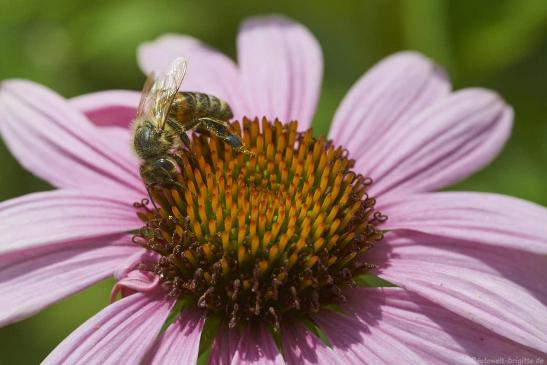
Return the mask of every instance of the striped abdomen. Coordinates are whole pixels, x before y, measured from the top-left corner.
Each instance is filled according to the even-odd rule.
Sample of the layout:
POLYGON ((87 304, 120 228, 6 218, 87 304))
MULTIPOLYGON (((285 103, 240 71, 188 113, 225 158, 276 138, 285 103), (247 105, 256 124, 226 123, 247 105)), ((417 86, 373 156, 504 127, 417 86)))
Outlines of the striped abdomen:
POLYGON ((208 94, 196 92, 178 92, 171 107, 170 114, 174 115, 177 121, 184 123, 190 123, 202 117, 210 117, 226 121, 232 118, 233 116, 232 110, 226 102, 214 96, 208 94))

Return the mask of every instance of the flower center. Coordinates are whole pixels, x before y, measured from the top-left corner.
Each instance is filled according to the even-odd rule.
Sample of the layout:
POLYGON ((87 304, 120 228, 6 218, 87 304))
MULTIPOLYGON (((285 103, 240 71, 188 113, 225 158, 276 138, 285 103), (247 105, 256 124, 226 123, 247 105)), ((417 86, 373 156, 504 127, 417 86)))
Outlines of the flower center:
POLYGON ((151 193, 159 209, 150 210, 145 204, 134 204, 144 224, 136 238, 146 248, 156 252, 162 257, 155 266, 146 268, 155 272, 170 290, 170 295, 193 300, 198 306, 225 316, 233 328, 239 321, 257 318, 271 323, 278 329, 280 317, 290 312, 315 313, 323 306, 343 301, 342 288, 354 285, 353 278, 370 269, 362 255, 384 236, 377 226, 387 218, 373 209, 376 201, 365 192, 373 181, 352 171, 354 161, 348 158, 347 151, 322 138, 313 138, 311 130, 297 133, 297 124, 243 119, 243 131, 237 121, 231 127, 255 155, 239 154, 217 138, 194 134, 191 150, 181 149, 174 152, 180 163, 176 187, 155 187, 151 193))

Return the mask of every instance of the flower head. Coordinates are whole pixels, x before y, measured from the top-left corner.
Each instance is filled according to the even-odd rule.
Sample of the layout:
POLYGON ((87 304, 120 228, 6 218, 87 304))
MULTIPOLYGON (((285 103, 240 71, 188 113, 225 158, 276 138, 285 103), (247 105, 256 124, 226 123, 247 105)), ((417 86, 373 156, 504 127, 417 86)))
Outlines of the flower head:
POLYGON ((210 93, 227 100, 235 112, 232 128, 255 155, 237 154, 213 137, 194 135, 190 150, 172 151, 179 158, 178 186, 153 188, 151 194, 158 209, 142 199, 148 195, 138 174, 139 161, 130 153, 128 128, 138 102, 139 93, 113 91, 82 96, 68 101, 42 87, 25 81, 6 81, 0 87, 0 132, 14 155, 31 171, 56 186, 59 190, 33 194, 0 204, 0 325, 26 318, 43 308, 112 274, 118 280, 111 297, 123 296, 78 328, 50 354, 44 363, 196 363, 201 343, 208 344, 201 332, 213 333, 210 364, 433 363, 458 363, 502 357, 542 359, 547 351, 546 292, 543 282, 547 248, 546 209, 524 201, 492 194, 452 192, 431 193, 470 175, 494 158, 509 135, 513 113, 501 98, 488 90, 470 89, 452 93, 444 74, 423 55, 401 52, 381 62, 358 81, 338 108, 328 138, 314 137, 310 128, 321 80, 321 54, 316 41, 306 29, 285 18, 269 17, 245 21, 238 39, 239 65, 188 36, 166 36, 141 47, 139 60, 144 72, 161 71, 177 56, 186 55, 191 66, 183 88, 210 93), (380 276, 397 286, 384 288, 356 286, 356 278, 363 272, 380 276))
POLYGON ((142 246, 159 254, 161 258, 149 270, 155 272, 168 286, 173 297, 192 298, 198 307, 226 316, 232 329, 241 320, 263 319, 279 328, 280 317, 289 312, 317 313, 321 306, 344 300, 342 289, 352 285, 354 277, 368 270, 362 255, 384 236, 376 227, 385 218, 374 210, 375 199, 365 194, 372 181, 351 171, 353 163, 342 148, 337 148, 322 138, 315 139, 310 132, 297 133, 297 122, 284 124, 279 121, 271 122, 264 118, 261 122, 244 119, 242 125, 236 122, 232 126, 253 152, 252 156, 238 153, 218 139, 194 136, 192 150, 175 153, 182 162, 177 186, 155 190, 152 196, 161 206, 160 212, 138 203, 139 215, 145 224, 137 236, 142 246))

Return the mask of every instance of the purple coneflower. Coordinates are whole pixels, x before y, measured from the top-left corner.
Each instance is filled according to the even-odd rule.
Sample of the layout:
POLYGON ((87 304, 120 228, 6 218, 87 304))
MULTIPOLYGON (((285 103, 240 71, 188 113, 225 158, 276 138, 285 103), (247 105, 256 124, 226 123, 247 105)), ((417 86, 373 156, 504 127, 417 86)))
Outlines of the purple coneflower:
POLYGON ((379 63, 356 83, 337 111, 328 138, 314 138, 309 129, 321 86, 322 62, 320 47, 307 29, 285 18, 269 17, 245 21, 238 37, 238 64, 190 37, 171 35, 140 47, 139 60, 144 72, 162 72, 175 57, 185 56, 191 65, 183 89, 210 93, 228 101, 236 114, 232 126, 255 156, 237 154, 212 137, 194 136, 191 151, 174 151, 181 159, 178 187, 155 189, 152 194, 158 210, 149 202, 129 145, 129 127, 139 99, 139 92, 107 91, 66 100, 46 88, 27 81, 3 81, 0 91, 0 130, 10 150, 25 167, 59 189, 10 200, 0 205, 0 325, 14 323, 113 274, 118 281, 112 293, 113 303, 78 328, 45 359, 44 364, 195 364, 205 326, 213 335, 209 364, 378 364, 471 363, 500 358, 543 360, 547 351, 547 323, 546 296, 547 211, 539 206, 510 197, 483 193, 433 192, 463 179, 492 161, 510 135, 512 111, 497 94, 485 89, 467 89, 452 93, 444 73, 424 56, 408 52, 396 54, 379 63), (375 274, 397 286, 379 288, 354 285, 375 274))

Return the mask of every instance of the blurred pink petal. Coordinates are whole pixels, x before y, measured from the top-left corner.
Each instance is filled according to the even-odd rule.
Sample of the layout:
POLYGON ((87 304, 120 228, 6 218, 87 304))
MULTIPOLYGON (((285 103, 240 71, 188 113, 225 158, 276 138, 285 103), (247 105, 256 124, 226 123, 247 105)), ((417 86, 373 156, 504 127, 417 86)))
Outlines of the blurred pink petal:
POLYGON ((61 97, 45 87, 28 81, 13 80, 2 82, 0 89, 0 131, 8 147, 22 165, 33 173, 57 187, 92 188, 99 186, 103 189, 126 193, 133 192, 134 199, 143 195, 144 190, 133 161, 128 160, 126 156, 118 154, 92 123, 61 97))
POLYGON ((110 90, 91 93, 78 96, 68 100, 70 105, 82 113, 97 126, 117 126, 127 129, 135 117, 141 94, 140 92, 127 90, 110 90))
POLYGON ((363 75, 354 85, 347 94, 338 108, 330 129, 329 136, 338 144, 342 144, 350 150, 352 157, 362 161, 366 164, 373 157, 374 151, 386 143, 386 133, 401 128, 411 118, 430 105, 446 97, 450 91, 450 84, 442 70, 421 54, 413 52, 400 52, 385 58, 363 75))
POLYGON ((130 202, 125 202, 94 193, 59 190, 47 192, 36 193, 9 200, 0 204, 0 254, 16 250, 28 249, 75 240, 90 238, 97 238, 105 235, 126 232, 138 228, 140 223, 134 212, 130 202))
POLYGON ((205 317, 204 312, 195 308, 187 308, 182 311, 177 320, 170 325, 154 347, 150 352, 151 356, 144 364, 168 365, 191 364, 195 364, 198 358, 199 348, 201 335, 205 321, 205 317))
POLYGON ((188 36, 166 35, 153 42, 143 44, 139 50, 139 64, 146 74, 153 71, 159 73, 163 72, 174 58, 183 56, 189 60, 188 72, 182 87, 183 90, 208 92, 225 100, 233 107, 236 120, 244 117, 267 116, 273 119, 277 117, 284 121, 297 120, 303 130, 311 125, 319 95, 322 73, 322 57, 319 45, 313 36, 307 29, 287 18, 278 16, 252 18, 243 23, 238 38, 238 60, 241 66, 239 71, 231 60, 200 42, 188 36))
POLYGON ((457 182, 477 171, 490 162, 499 152, 510 134, 513 112, 496 94, 486 90, 476 89, 467 89, 455 93, 437 102, 395 129, 391 129, 383 135, 382 143, 366 159, 358 156, 359 161, 356 165, 356 170, 366 172, 375 182, 369 191, 376 196, 387 193, 426 192, 436 190, 457 182))
POLYGON ((175 301, 166 301, 160 296, 149 296, 137 293, 108 306, 96 315, 84 323, 51 352, 42 364, 46 365, 57 364, 121 364, 128 365, 141 363, 147 353, 153 345, 175 301))
POLYGON ((321 49, 317 41, 308 29, 286 17, 276 16, 249 18, 242 24, 237 38, 238 58, 244 90, 250 103, 250 109, 245 111, 247 117, 264 116, 272 119, 278 118, 285 122, 298 119, 300 129, 304 130, 310 127, 319 96, 323 66, 321 49))
POLYGON ((503 247, 511 248, 541 254, 547 254, 547 209, 535 204, 515 198, 496 194, 459 192, 444 192, 431 194, 422 194, 409 197, 395 197, 380 202, 380 209, 390 217, 383 227, 384 229, 397 230, 403 229, 416 231, 503 247))
POLYGON ((240 119, 246 114, 247 108, 243 94, 239 73, 234 62, 229 58, 192 37, 176 35, 165 35, 154 41, 142 44, 138 50, 138 59, 141 69, 147 74, 152 72, 160 74, 166 71, 173 59, 182 56, 188 60, 188 70, 181 89, 185 91, 198 91, 214 95, 226 101, 232 108, 236 119, 240 119))
MULTIPOLYGON (((424 297, 465 318, 479 324, 500 335, 527 346, 547 352, 547 307, 541 303, 546 301, 545 288, 541 289, 532 285, 533 291, 515 283, 512 276, 506 278, 497 271, 488 266, 488 262, 481 256, 481 244, 467 244, 432 236, 414 235, 406 232, 400 235, 390 234, 377 246, 369 259, 379 266, 379 275, 389 281, 424 297)), ((507 251, 504 262, 506 267, 516 266, 511 271, 513 276, 519 276, 518 265, 525 278, 539 277, 527 273, 526 262, 511 263, 512 257, 507 251)), ((544 267, 547 259, 543 258, 544 267)), ((504 256, 502 251, 499 256, 504 256)))
POLYGON ((111 235, 84 240, 77 240, 7 253, 0 254, 0 327, 28 317, 44 308, 81 290, 86 288, 111 275, 115 268, 131 254, 142 249, 134 246, 129 236, 111 235))
POLYGON ((342 306, 345 314, 325 311, 316 316, 316 321, 327 335, 340 362, 351 364, 363 363, 394 364, 452 364, 473 363, 478 358, 492 359, 505 357, 518 358, 537 358, 541 353, 523 347, 445 309, 417 295, 398 288, 370 289, 359 288, 347 291, 348 303, 342 306))
POLYGON ((208 364, 211 365, 228 365, 232 364, 232 359, 241 337, 237 329, 228 329, 226 324, 223 323, 219 328, 212 346, 208 364))
POLYGON ((278 365, 285 364, 275 344, 272 337, 263 324, 258 324, 256 325, 250 325, 245 329, 240 338, 231 364, 239 364, 244 365, 248 364, 267 365, 273 364, 278 365))
POLYGON ((291 321, 284 321, 281 331, 281 338, 285 356, 285 360, 288 365, 329 364, 336 364, 339 359, 332 350, 328 347, 315 335, 296 319, 291 321))

